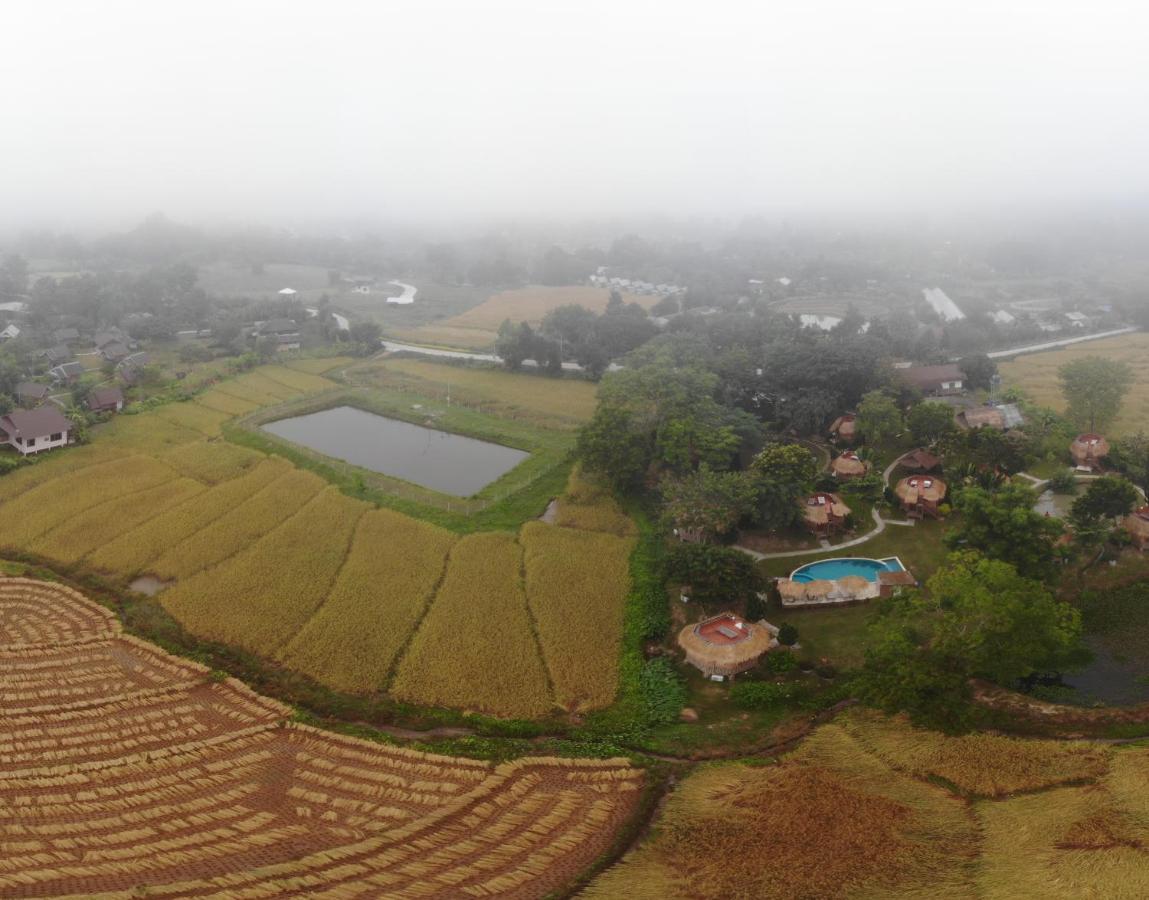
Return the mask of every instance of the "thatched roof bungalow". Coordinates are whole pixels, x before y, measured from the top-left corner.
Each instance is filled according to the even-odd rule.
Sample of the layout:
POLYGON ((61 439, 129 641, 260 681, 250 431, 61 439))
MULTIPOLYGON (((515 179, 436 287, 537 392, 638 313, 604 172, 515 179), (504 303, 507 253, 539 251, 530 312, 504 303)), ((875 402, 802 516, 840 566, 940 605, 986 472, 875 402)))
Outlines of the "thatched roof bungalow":
POLYGON ((911 472, 932 472, 941 467, 941 459, 923 448, 917 448, 902 456, 899 461, 900 466, 911 472))
POLYGON ((856 436, 856 414, 849 413, 841 416, 834 420, 829 429, 831 436, 842 443, 850 444, 854 443, 856 436))
POLYGON ((1076 466, 1080 468, 1085 468, 1095 471, 1102 467, 1102 460, 1109 454, 1110 446, 1104 437, 1095 433, 1084 433, 1077 436, 1070 446, 1070 453, 1076 466))
POLYGON ((939 507, 947 493, 946 484, 938 478, 926 475, 912 475, 900 480, 895 488, 895 492, 902 504, 903 510, 912 518, 921 518, 925 516, 936 517, 940 516, 939 507))
POLYGON ((969 430, 985 427, 1003 431, 1007 429, 1006 417, 1001 410, 995 407, 981 406, 963 410, 956 415, 957 423, 962 427, 969 430))
POLYGON ((725 612, 683 628, 678 637, 678 644, 683 649, 687 661, 708 676, 730 677, 754 667, 762 656, 777 645, 776 630, 764 622, 750 623, 733 613, 725 612))
POLYGON ((820 492, 808 496, 804 502, 803 509, 804 521, 808 529, 818 536, 824 536, 844 530, 847 518, 851 511, 838 495, 826 492, 820 492))
POLYGON ((1129 535, 1132 542, 1139 550, 1144 550, 1149 544, 1149 504, 1138 508, 1123 520, 1122 526, 1129 535))
POLYGON ((847 480, 865 476, 869 470, 869 464, 861 459, 855 451, 845 451, 831 462, 831 472, 838 480, 847 480))

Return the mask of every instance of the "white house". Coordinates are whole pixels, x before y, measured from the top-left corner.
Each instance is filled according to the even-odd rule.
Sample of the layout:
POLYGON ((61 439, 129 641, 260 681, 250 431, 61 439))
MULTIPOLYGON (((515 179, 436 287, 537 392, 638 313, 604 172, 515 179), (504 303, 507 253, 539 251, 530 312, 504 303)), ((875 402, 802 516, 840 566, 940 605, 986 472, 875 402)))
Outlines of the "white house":
POLYGON ((48 405, 31 410, 15 410, 0 418, 0 443, 7 443, 23 455, 41 452, 69 444, 73 424, 54 406, 48 405))
POLYGON ((16 324, 8 324, 0 333, 0 340, 9 340, 19 337, 21 330, 16 324))

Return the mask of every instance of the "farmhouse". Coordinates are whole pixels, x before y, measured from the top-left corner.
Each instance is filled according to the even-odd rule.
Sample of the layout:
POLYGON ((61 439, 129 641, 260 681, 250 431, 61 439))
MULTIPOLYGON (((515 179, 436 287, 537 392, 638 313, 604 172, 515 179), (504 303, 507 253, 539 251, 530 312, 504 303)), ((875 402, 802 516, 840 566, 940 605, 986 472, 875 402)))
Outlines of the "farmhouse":
POLYGON ((839 480, 847 480, 862 477, 869 471, 869 464, 861 459, 856 452, 848 450, 834 459, 831 465, 831 473, 839 480))
POLYGON ((18 326, 13 323, 9 323, 3 330, 0 330, 0 341, 7 341, 19 337, 21 330, 18 326))
POLYGON ((72 423, 52 404, 32 410, 15 410, 0 418, 1 443, 7 443, 23 455, 41 452, 65 445, 69 442, 72 423))
POLYGON ((124 403, 123 391, 118 387, 113 386, 109 387, 101 387, 93 389, 88 396, 87 403, 89 410, 96 412, 117 412, 123 409, 124 403))
POLYGON ((1149 505, 1143 505, 1135 510, 1123 520, 1122 525, 1129 536, 1133 545, 1143 551, 1149 544, 1149 505))
POLYGON ((299 327, 295 320, 288 318, 277 318, 256 324, 256 334, 258 338, 275 338, 277 352, 299 349, 301 336, 299 327))
POLYGON ((830 427, 830 434, 836 439, 847 444, 853 444, 856 433, 856 415, 851 413, 847 413, 834 420, 830 427))
POLYGON ((81 363, 72 361, 52 368, 48 373, 54 382, 61 384, 70 384, 75 382, 83 375, 85 371, 84 367, 81 363))
POLYGON ((897 370, 899 376, 906 384, 919 390, 926 395, 947 395, 960 393, 963 389, 964 374, 956 364, 946 364, 931 366, 912 366, 897 370))
POLYGON ((765 622, 750 623, 733 613, 725 612, 694 624, 686 625, 678 635, 678 644, 685 653, 686 661, 708 676, 718 680, 733 676, 754 667, 763 655, 778 645, 776 638, 777 629, 765 622))
POLYGON ((118 362, 129 356, 130 352, 129 348, 122 341, 114 340, 104 344, 101 348, 101 354, 105 360, 109 362, 118 362))
POLYGON ((59 345, 42 350, 37 355, 38 357, 44 359, 52 366, 60 365, 72 359, 72 354, 66 345, 59 345))
POLYGON ((49 388, 44 385, 33 382, 20 382, 15 389, 15 395, 18 402, 25 407, 33 407, 38 405, 44 401, 49 395, 49 388))
POLYGON ((1075 464, 1078 468, 1096 471, 1101 469, 1103 459, 1108 455, 1110 447, 1104 436, 1094 433, 1084 433, 1077 436, 1070 446, 1070 454, 1075 464))
POLYGON ((936 517, 940 516, 939 507, 946 495, 947 488, 944 482, 937 478, 926 475, 913 475, 900 480, 895 488, 895 493, 901 502, 903 509, 910 518, 936 517))
POLYGON ((818 492, 807 497, 803 507, 803 516, 807 528, 817 536, 826 536, 844 530, 847 519, 851 511, 838 495, 826 492, 818 492))

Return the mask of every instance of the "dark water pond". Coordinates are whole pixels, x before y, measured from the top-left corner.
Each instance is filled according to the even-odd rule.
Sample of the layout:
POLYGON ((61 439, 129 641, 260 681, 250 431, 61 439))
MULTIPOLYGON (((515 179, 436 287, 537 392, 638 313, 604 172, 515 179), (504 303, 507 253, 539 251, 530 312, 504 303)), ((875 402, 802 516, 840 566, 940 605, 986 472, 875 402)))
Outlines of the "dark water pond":
POLYGON ((402 479, 440 492, 463 497, 472 495, 516 466, 530 454, 523 451, 382 416, 349 406, 341 406, 264 424, 263 430, 318 452, 382 474, 402 479))

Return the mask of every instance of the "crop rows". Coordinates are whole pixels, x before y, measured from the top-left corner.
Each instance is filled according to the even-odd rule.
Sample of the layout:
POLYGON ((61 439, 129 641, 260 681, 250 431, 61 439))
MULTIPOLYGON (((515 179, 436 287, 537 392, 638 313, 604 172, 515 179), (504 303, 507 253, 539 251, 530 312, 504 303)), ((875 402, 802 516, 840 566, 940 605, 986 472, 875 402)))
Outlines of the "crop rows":
POLYGON ((258 452, 232 443, 197 441, 177 447, 162 455, 161 459, 181 473, 208 485, 216 485, 232 479, 252 470, 265 456, 258 452))
POLYGON ((622 627, 622 609, 628 587, 629 558, 634 540, 598 533, 576 531, 533 522, 524 526, 520 537, 525 553, 526 591, 532 613, 537 624, 541 649, 554 687, 555 701, 568 710, 603 708, 614 700, 622 627))
POLYGON ((391 691, 398 697, 420 703, 478 709, 503 715, 526 717, 544 715, 552 706, 546 675, 531 626, 521 579, 522 549, 511 534, 492 532, 465 536, 453 547, 444 580, 397 671, 391 691))
POLYGON ((3 634, 32 639, 0 650, 8 664, 0 666, 0 697, 21 695, 27 703, 0 716, 0 897, 57 896, 376 896, 384 894, 441 898, 499 896, 537 898, 559 890, 606 850, 635 803, 643 775, 622 760, 528 758, 499 766, 373 743, 282 722, 291 710, 254 694, 233 680, 208 685, 205 667, 175 659, 137 639, 116 636, 111 614, 63 586, 26 579, 0 580, 0 624, 20 623, 34 610, 47 609, 74 644, 44 647, 45 632, 17 627, 3 634), (72 663, 67 683, 54 683, 72 663))
POLYGON ((320 376, 281 366, 266 366, 259 369, 259 373, 269 379, 301 393, 318 393, 332 388, 336 386, 335 382, 320 376))
POLYGON ((443 570, 446 558, 455 538, 450 532, 385 509, 369 511, 360 519, 348 557, 323 605, 285 647, 278 658, 286 664, 340 690, 369 691, 381 688, 397 656, 414 629, 443 570))
POLYGON ((113 613, 64 586, 23 578, 1 577, 0 585, 0 651, 43 645, 65 644, 77 641, 107 639, 119 633, 120 627, 113 613))
POLYGON ((196 397, 195 403, 210 410, 234 416, 249 412, 256 408, 259 404, 251 402, 232 396, 214 388, 196 397))
POLYGON ((231 545, 243 549, 221 564, 211 567, 165 591, 161 598, 164 606, 197 634, 270 655, 304 624, 326 597, 344 561, 358 519, 368 508, 368 504, 345 497, 335 487, 327 487, 287 520, 254 543, 238 542, 231 545))
POLYGON ((148 415, 195 431, 207 437, 219 437, 222 423, 232 416, 190 401, 168 404, 158 408, 148 415))

